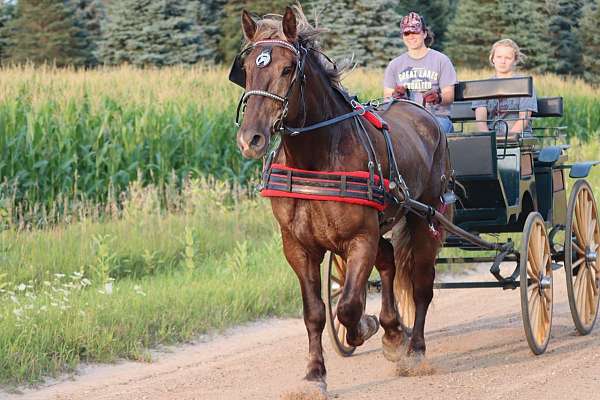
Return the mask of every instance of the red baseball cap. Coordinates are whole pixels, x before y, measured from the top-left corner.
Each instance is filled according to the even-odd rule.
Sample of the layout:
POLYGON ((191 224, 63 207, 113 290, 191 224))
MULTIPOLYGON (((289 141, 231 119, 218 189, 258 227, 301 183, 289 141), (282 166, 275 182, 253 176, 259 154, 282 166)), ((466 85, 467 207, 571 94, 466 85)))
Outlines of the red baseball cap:
POLYGON ((403 34, 412 33, 419 33, 424 32, 425 28, 424 26, 423 19, 418 13, 414 12, 410 12, 410 13, 402 18, 400 26, 403 34))

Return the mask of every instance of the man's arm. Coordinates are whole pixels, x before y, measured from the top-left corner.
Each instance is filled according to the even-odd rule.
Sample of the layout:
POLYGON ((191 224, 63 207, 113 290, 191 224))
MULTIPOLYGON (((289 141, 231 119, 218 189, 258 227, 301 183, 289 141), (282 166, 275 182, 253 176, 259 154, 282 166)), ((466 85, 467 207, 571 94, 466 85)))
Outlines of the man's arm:
POLYGON ((485 107, 477 107, 475 110, 476 121, 478 121, 476 124, 478 130, 484 132, 489 130, 487 124, 487 108, 485 107))

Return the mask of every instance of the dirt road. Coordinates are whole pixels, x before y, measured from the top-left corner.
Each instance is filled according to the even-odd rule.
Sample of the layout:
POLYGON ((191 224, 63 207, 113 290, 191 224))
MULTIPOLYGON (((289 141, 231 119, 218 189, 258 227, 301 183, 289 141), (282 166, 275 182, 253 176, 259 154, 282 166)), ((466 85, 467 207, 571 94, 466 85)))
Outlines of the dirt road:
MULTIPOLYGON (((519 292, 497 289, 437 290, 427 321, 428 360, 434 371, 433 375, 413 377, 398 376, 395 365, 385 360, 380 350, 381 331, 350 358, 341 358, 331 348, 329 341, 325 336, 326 364, 328 371, 328 396, 334 399, 558 399, 600 399, 600 326, 589 336, 581 337, 575 333, 568 306, 563 273, 561 269, 555 273, 555 298, 552 336, 546 354, 536 357, 530 353, 523 332, 520 313, 519 292)), ((42 399, 62 400, 199 399, 276 399, 296 387, 303 375, 306 358, 307 340, 302 319, 265 321, 232 330, 223 335, 197 344, 180 347, 169 353, 158 354, 153 364, 125 362, 117 365, 84 368, 74 377, 34 391, 29 390, 20 395, 0 393, 0 398, 25 400, 42 399)), ((379 295, 370 299, 368 308, 373 312, 379 311, 379 295)), ((488 275, 477 273, 467 279, 488 279, 488 275)))

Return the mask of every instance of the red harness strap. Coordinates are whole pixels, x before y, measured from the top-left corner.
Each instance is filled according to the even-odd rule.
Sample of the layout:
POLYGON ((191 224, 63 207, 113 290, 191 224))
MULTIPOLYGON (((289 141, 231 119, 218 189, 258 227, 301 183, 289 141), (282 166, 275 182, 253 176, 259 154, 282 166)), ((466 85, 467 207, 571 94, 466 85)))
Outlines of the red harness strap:
MULTIPOLYGON (((379 115, 374 112, 370 111, 366 111, 361 115, 374 126, 378 129, 384 129, 389 130, 389 127, 386 121, 382 119, 379 115)), ((358 102, 354 102, 353 105, 355 109, 361 110, 365 107, 358 102)))
POLYGON ((386 193, 389 189, 389 181, 384 178, 384 189, 379 187, 379 176, 374 176, 375 185, 369 184, 369 172, 365 171, 340 172, 330 171, 313 171, 293 168, 280 164, 272 164, 268 172, 268 177, 260 193, 262 197, 283 197, 313 200, 334 201, 372 207, 380 211, 384 210, 388 205, 386 193))

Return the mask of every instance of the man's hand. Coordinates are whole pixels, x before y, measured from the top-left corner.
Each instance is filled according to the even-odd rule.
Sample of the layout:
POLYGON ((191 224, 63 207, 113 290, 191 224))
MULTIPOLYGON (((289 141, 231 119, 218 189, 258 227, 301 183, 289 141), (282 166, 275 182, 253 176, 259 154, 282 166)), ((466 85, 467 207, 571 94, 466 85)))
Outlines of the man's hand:
POLYGON ((400 85, 396 85, 396 86, 392 95, 393 98, 396 99, 408 99, 408 92, 405 86, 400 85))
POLYGON ((425 104, 440 104, 442 100, 441 95, 441 93, 439 89, 431 89, 423 94, 423 100, 425 104))

